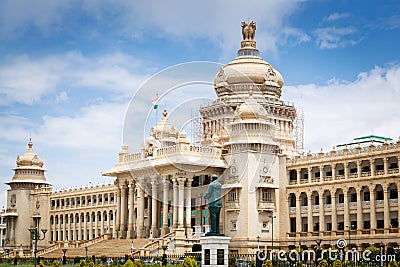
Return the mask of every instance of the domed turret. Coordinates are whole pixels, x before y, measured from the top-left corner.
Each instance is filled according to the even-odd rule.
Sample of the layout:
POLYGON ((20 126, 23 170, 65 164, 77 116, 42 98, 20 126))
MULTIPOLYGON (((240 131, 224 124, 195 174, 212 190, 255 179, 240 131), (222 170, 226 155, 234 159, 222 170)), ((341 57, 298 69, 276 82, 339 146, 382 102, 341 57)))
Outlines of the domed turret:
POLYGON ((235 97, 249 94, 249 88, 252 88, 255 95, 261 95, 264 97, 279 99, 281 95, 281 90, 283 86, 284 82, 282 75, 271 65, 259 56, 259 52, 256 47, 256 42, 254 41, 255 29, 256 29, 254 21, 249 24, 243 22, 242 25, 243 40, 241 43, 241 49, 239 49, 237 57, 219 70, 214 80, 214 86, 218 97, 228 97, 233 96, 235 97))
POLYGON ((259 120, 264 121, 268 119, 269 115, 269 114, 265 108, 260 104, 256 101, 252 95, 252 91, 250 91, 250 98, 249 98, 242 104, 237 108, 234 115, 242 120, 259 120))
POLYGON ((171 123, 168 121, 167 116, 168 115, 166 109, 164 109, 163 113, 163 117, 156 125, 151 128, 151 132, 150 133, 151 137, 161 142, 162 146, 168 146, 173 145, 175 144, 178 137, 178 131, 176 127, 171 123))
POLYGON ((46 170, 43 168, 44 162, 34 151, 32 147, 33 147, 33 143, 31 138, 28 143, 28 150, 22 155, 18 156, 16 162, 16 166, 14 169, 15 173, 13 177, 11 182, 7 182, 7 184, 18 182, 25 182, 32 183, 37 184, 35 183, 51 184, 46 182, 46 178, 44 174, 46 170))
POLYGON ((22 156, 18 156, 16 162, 17 167, 28 166, 34 166, 43 167, 44 162, 43 161, 32 149, 33 145, 31 138, 30 139, 28 145, 28 149, 22 156))

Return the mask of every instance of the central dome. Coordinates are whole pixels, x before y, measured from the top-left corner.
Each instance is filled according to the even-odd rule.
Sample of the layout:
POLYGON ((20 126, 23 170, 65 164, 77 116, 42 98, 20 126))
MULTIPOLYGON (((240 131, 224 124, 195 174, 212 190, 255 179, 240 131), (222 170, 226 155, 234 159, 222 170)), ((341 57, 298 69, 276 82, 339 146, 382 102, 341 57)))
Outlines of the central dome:
POLYGON ((253 22, 249 24, 245 24, 245 27, 250 27, 253 23, 254 27, 253 32, 251 36, 243 34, 243 40, 241 43, 241 48, 238 52, 238 56, 229 63, 220 69, 214 80, 214 86, 218 97, 240 96, 249 94, 249 90, 253 90, 255 95, 262 95, 266 97, 279 99, 281 95, 281 90, 284 83, 282 76, 274 67, 259 56, 259 52, 256 48, 256 42, 254 41, 255 23, 253 22))

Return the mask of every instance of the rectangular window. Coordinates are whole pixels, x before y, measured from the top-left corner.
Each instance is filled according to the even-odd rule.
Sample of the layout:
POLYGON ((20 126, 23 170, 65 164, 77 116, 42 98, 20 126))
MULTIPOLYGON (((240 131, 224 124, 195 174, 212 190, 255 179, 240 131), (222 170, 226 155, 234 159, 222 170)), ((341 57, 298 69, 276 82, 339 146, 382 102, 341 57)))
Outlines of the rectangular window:
POLYGON ((393 228, 398 228, 398 219, 396 218, 392 218, 391 220, 390 227, 393 228))
POLYGON ((344 169, 340 169, 339 171, 338 169, 338 175, 344 175, 344 169))
POLYGON ((338 203, 344 203, 344 194, 339 194, 338 199, 338 203))
POLYGON ((350 171, 351 174, 357 173, 357 168, 351 168, 350 171))
POLYGON ((326 204, 331 204, 331 196, 329 195, 327 195, 325 200, 326 204))
POLYGON ((339 222, 338 225, 338 230, 344 230, 344 222, 339 222))
POLYGON ((296 231, 296 218, 290 218, 290 232, 295 233, 296 231))
POLYGON ((262 192, 262 201, 265 202, 272 202, 272 193, 270 189, 263 189, 262 192))
POLYGON ((316 172, 314 176, 316 178, 320 178, 320 172, 316 172))
POLYGON ((326 174, 326 176, 332 176, 332 171, 327 171, 326 174))
POLYGON ((364 192, 363 196, 365 197, 363 197, 364 201, 370 201, 370 192, 368 191, 366 192, 364 192))
POLYGON ((390 189, 390 197, 388 198, 393 199, 397 199, 398 197, 398 193, 397 189, 390 189))
POLYGON ((315 205, 319 205, 319 196, 315 196, 315 197, 314 201, 315 205))
POLYGON ((376 200, 383 200, 384 198, 384 192, 382 191, 377 191, 376 194, 376 200))
POLYGON ((366 229, 370 229, 370 221, 364 221, 363 224, 363 228, 366 229))
POLYGON ((332 223, 327 223, 326 226, 326 230, 328 231, 332 231, 332 223))
POLYGON ((229 192, 228 197, 228 201, 229 201, 233 202, 237 200, 237 194, 236 190, 231 190, 233 191, 229 192))
POLYGON ((384 227, 384 220, 377 220, 377 228, 379 229, 383 229, 384 227))
POLYGON ((376 165, 376 170, 380 171, 378 170, 384 170, 384 165, 376 165))
POLYGON ((357 194, 356 193, 352 193, 350 196, 350 202, 357 202, 357 194))

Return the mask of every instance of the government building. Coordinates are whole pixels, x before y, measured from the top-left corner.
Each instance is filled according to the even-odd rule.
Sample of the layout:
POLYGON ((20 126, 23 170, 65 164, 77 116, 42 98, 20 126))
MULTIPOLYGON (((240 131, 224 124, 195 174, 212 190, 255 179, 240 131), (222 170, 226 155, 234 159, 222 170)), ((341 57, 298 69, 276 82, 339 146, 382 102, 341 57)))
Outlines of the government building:
POLYGON ((95 246, 99 243, 132 241, 131 254, 158 254, 166 245, 169 253, 180 253, 200 250, 199 239, 210 230, 208 202, 203 196, 214 173, 222 185, 222 208, 220 216, 220 230, 226 236, 232 237, 228 248, 232 252, 253 252, 259 247, 290 249, 298 247, 313 248, 319 239, 324 247, 335 247, 337 239, 346 239, 351 247, 364 248, 372 245, 397 247, 400 240, 399 226, 400 204, 398 200, 400 141, 373 135, 361 137, 333 147, 331 151, 305 154, 297 150, 295 134, 296 108, 282 99, 283 77, 273 66, 259 56, 255 40, 255 22, 241 24, 243 37, 237 57, 219 70, 214 79, 215 100, 209 105, 200 108, 202 136, 200 145, 191 144, 186 133, 177 129, 168 119, 168 112, 164 109, 162 118, 151 130, 139 151, 130 151, 128 145, 122 145, 117 162, 102 174, 114 178, 113 184, 54 191, 45 176, 44 161, 33 151, 33 141, 29 141, 27 151, 17 158, 13 177, 8 181, 7 206, 1 217, 5 224, 3 248, 6 252, 23 255, 32 253, 32 242, 28 228, 48 229, 44 240, 39 242, 39 256, 66 246, 76 248, 95 246))

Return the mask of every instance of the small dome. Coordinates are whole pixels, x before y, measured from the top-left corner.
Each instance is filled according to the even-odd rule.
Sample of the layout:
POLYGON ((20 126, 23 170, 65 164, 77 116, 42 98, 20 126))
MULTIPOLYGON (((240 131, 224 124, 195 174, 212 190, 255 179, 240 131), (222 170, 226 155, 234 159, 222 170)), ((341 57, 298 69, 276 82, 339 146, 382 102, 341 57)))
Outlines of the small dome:
POLYGON ((165 141, 174 142, 178 137, 178 131, 176 127, 171 123, 167 120, 167 112, 165 108, 163 112, 163 117, 156 125, 151 128, 151 131, 150 136, 154 138, 161 141, 165 141))
POLYGON ((269 114, 267 110, 260 104, 256 101, 252 95, 252 92, 250 92, 250 98, 249 98, 235 110, 235 115, 242 120, 267 120, 269 116, 269 114))
POLYGON ((33 144, 31 140, 31 138, 28 144, 28 149, 23 155, 19 156, 18 156, 16 161, 17 167, 28 166, 34 166, 43 167, 44 163, 42 159, 32 150, 33 144))

